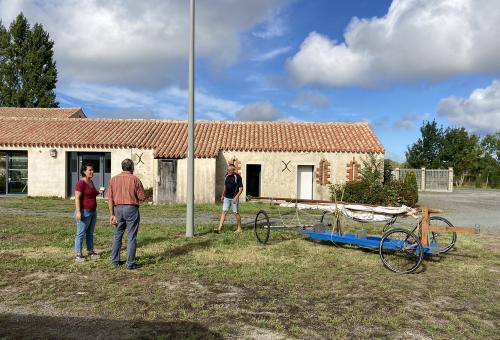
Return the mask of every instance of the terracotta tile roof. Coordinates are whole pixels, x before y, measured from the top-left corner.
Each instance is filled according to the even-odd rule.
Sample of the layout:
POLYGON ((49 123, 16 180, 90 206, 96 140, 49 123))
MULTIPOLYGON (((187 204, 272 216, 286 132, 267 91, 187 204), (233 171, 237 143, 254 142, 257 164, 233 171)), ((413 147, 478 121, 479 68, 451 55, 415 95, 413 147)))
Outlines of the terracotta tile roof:
MULTIPOLYGON (((100 119, 66 119, 0 118, 0 145, 17 146, 104 148, 138 148, 153 149, 156 157, 175 158, 185 158, 187 148, 187 121, 100 119)), ((316 123, 294 122, 242 122, 198 121, 196 125, 196 134, 195 153, 196 157, 214 157, 222 150, 247 151, 333 152, 384 153, 384 148, 367 123, 316 123)))
POLYGON ((81 108, 28 108, 6 107, 0 107, 0 118, 5 117, 23 117, 46 118, 84 118, 86 117, 81 108))

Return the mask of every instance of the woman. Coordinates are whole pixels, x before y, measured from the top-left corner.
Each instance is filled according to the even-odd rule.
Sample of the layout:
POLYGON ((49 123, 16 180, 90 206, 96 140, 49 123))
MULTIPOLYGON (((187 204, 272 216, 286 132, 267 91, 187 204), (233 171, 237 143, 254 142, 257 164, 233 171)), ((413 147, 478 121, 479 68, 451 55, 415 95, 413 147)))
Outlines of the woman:
POLYGON ((88 163, 81 166, 80 173, 82 177, 77 183, 75 189, 75 203, 76 211, 75 215, 77 228, 75 240, 75 244, 76 262, 84 262, 85 258, 82 254, 82 245, 84 234, 86 239, 87 255, 93 258, 99 258, 99 256, 94 250, 93 235, 96 222, 96 209, 97 205, 96 196, 100 193, 96 189, 92 180, 94 172, 94 168, 92 164, 88 163))

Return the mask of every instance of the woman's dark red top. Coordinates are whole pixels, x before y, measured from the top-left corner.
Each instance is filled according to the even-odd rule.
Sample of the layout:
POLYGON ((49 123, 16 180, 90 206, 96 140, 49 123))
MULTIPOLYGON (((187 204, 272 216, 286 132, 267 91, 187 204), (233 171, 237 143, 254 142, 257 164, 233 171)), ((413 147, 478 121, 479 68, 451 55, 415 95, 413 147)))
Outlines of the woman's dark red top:
POLYGON ((99 193, 94 186, 92 182, 88 184, 83 180, 79 180, 76 184, 75 191, 81 192, 81 196, 80 200, 81 204, 81 209, 87 209, 85 210, 95 211, 97 206, 96 198, 99 193))

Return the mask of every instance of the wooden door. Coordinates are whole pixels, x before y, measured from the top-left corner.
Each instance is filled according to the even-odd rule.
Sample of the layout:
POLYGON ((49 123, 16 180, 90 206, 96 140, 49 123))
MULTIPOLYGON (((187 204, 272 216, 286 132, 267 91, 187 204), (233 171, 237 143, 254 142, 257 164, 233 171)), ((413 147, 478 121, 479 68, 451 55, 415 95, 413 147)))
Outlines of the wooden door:
POLYGON ((158 177, 159 181, 158 188, 158 202, 176 202, 176 190, 177 168, 177 160, 173 159, 158 159, 158 177))

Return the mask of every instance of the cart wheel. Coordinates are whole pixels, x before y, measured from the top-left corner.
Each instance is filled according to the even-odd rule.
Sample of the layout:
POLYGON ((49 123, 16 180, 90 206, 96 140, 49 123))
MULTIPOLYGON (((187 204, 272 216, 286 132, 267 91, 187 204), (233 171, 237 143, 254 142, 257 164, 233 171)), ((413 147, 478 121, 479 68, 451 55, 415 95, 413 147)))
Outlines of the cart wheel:
POLYGON ((379 255, 385 267, 390 270, 397 273, 411 273, 417 270, 423 261, 424 251, 420 241, 416 235, 408 230, 400 228, 396 228, 388 231, 382 236, 379 247, 379 255))
POLYGON ((397 218, 397 216, 392 217, 385 225, 384 224, 383 231, 384 233, 388 231, 394 224, 397 218))
MULTIPOLYGON (((449 232, 429 232, 429 243, 431 247, 437 247, 440 253, 445 253, 451 250, 454 246, 457 239, 457 235, 454 231, 453 233, 449 232)), ((438 216, 431 216, 430 219, 430 225, 441 226, 446 226, 454 228, 453 224, 445 218, 438 216)), ((421 222, 419 222, 419 227, 421 227, 421 222)))
POLYGON ((267 213, 262 210, 257 213, 257 214, 255 218, 254 227, 254 233, 257 240, 259 242, 262 244, 266 244, 269 238, 270 234, 270 222, 267 213))
MULTIPOLYGON (((326 219, 326 215, 330 213, 331 215, 331 213, 327 211, 323 211, 323 212, 320 219, 320 224, 323 224, 323 226, 326 219)), ((330 223, 329 225, 331 225, 330 223)))

